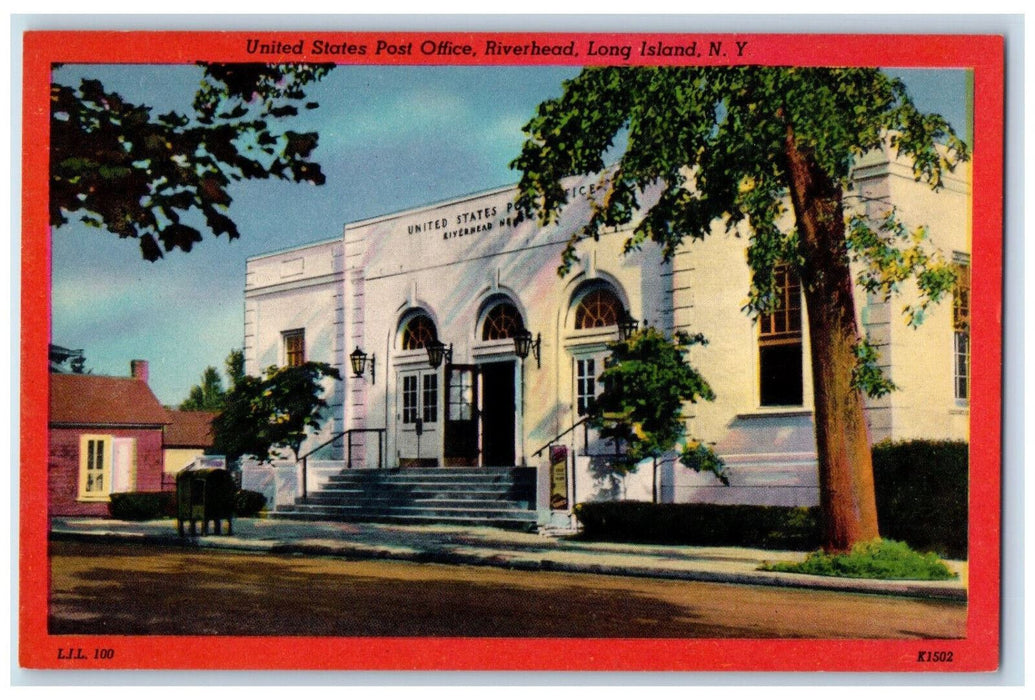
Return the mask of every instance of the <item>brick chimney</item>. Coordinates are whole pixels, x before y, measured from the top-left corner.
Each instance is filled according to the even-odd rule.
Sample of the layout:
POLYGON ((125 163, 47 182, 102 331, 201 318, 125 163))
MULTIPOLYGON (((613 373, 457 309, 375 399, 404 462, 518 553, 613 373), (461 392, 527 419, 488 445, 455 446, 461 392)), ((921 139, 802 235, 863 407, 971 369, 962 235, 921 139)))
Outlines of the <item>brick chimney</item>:
POLYGON ((149 377, 149 373, 148 362, 145 360, 131 360, 131 374, 132 378, 140 380, 147 384, 149 377))

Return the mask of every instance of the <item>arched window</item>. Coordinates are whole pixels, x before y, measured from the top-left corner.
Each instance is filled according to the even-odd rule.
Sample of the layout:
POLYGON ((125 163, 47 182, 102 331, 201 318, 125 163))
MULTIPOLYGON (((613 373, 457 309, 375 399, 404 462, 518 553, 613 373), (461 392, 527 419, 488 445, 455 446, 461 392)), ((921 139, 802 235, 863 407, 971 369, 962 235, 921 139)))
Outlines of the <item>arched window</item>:
POLYGON ((524 326, 520 313, 514 305, 509 303, 500 303, 493 307, 486 316, 483 325, 482 340, 499 340, 513 338, 524 326))
POLYGON ((412 317, 405 325, 402 334, 402 350, 414 350, 426 348, 431 343, 437 339, 437 330, 432 320, 423 313, 412 317))
POLYGON ((597 328, 617 325, 623 314, 623 305, 614 292, 603 287, 589 292, 580 300, 576 309, 575 320, 575 330, 597 328))

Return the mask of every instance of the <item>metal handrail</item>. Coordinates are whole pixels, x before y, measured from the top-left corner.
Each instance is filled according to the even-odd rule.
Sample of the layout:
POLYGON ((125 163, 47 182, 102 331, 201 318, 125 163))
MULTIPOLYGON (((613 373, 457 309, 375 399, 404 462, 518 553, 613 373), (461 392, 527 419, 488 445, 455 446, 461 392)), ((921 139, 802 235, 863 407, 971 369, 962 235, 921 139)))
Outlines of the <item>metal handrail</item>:
POLYGON ((537 457, 546 449, 557 442, 569 433, 575 430, 575 429, 589 420, 589 415, 581 419, 564 431, 555 436, 538 450, 533 453, 533 457, 537 457))
POLYGON ((352 469, 352 433, 368 433, 373 432, 378 434, 378 469, 383 468, 384 454, 383 439, 386 428, 353 428, 336 434, 328 440, 315 447, 300 457, 297 461, 302 463, 302 498, 306 500, 308 496, 307 479, 308 457, 319 450, 332 444, 343 437, 348 436, 347 447, 347 468, 352 469))
POLYGON ((344 431, 334 435, 333 437, 317 446, 299 457, 297 461, 302 461, 317 451, 335 442, 351 431, 344 431))

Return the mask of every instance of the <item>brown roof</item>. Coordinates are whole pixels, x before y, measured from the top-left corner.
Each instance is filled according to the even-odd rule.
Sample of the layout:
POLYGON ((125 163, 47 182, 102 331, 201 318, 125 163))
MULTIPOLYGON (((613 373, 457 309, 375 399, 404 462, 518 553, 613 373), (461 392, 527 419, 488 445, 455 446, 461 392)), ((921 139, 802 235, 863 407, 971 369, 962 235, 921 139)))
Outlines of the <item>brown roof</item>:
POLYGON ((49 404, 51 424, 122 425, 161 425, 169 422, 167 411, 163 408, 146 383, 137 379, 77 374, 49 374, 50 386, 49 404))
POLYGON ((211 412, 168 410, 170 423, 165 430, 164 444, 168 446, 191 447, 210 447, 214 441, 211 429, 211 421, 219 414, 211 412))

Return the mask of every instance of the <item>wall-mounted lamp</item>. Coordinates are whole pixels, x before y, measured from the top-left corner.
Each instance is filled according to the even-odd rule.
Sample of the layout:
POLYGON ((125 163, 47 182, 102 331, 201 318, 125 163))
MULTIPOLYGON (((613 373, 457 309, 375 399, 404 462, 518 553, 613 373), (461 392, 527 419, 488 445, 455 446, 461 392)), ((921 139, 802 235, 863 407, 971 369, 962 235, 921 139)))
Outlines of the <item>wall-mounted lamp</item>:
POLYGON ((443 358, 448 365, 452 363, 453 352, 452 343, 448 347, 440 341, 436 340, 430 342, 425 346, 428 354, 429 365, 433 368, 437 368, 442 364, 443 358))
POLYGON ((374 384, 376 380, 375 370, 376 364, 376 357, 372 354, 369 356, 357 347, 349 356, 352 370, 355 377, 362 377, 368 360, 370 366, 371 384, 374 384))
POLYGON ((638 330, 639 323, 626 309, 624 316, 618 323, 619 335, 621 340, 627 340, 638 330))
POLYGON ((540 360, 541 334, 537 334, 534 343, 532 340, 532 336, 531 332, 523 328, 513 336, 515 348, 515 352, 520 359, 524 360, 528 355, 530 350, 532 351, 537 363, 537 368, 541 368, 540 360))

